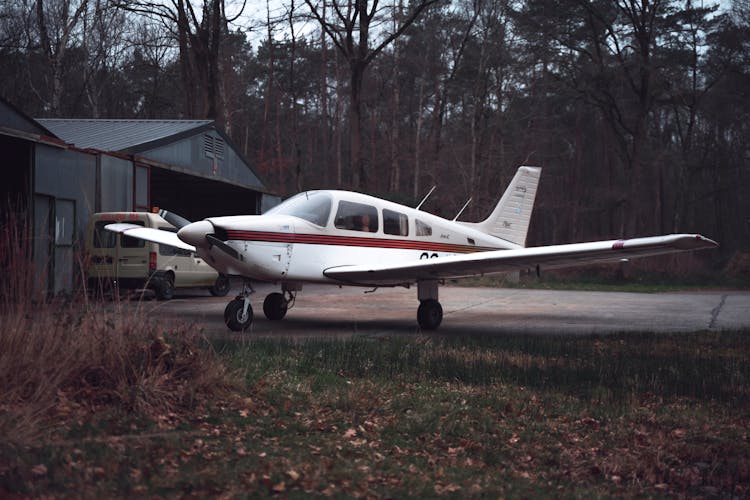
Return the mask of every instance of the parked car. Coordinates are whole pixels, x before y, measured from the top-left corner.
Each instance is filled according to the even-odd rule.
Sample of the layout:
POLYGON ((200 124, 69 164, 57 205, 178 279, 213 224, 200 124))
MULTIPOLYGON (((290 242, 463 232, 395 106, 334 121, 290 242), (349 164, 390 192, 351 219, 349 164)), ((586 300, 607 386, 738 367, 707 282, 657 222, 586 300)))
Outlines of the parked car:
POLYGON ((111 232, 105 229, 107 224, 124 222, 163 230, 176 231, 175 227, 157 214, 145 212, 103 212, 92 215, 86 233, 86 248, 88 255, 87 278, 90 289, 96 290, 103 286, 111 286, 117 289, 152 289, 160 300, 168 300, 173 297, 176 288, 205 287, 215 296, 226 296, 230 289, 229 277, 219 274, 194 253, 166 245, 148 242, 111 232))

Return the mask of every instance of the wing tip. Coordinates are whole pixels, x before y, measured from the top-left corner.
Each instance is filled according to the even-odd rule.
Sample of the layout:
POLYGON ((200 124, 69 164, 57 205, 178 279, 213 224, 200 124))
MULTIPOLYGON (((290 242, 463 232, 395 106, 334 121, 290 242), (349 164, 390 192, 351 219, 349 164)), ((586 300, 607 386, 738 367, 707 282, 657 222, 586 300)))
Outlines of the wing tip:
POLYGON ((690 244, 685 249, 703 249, 716 248, 720 246, 716 241, 699 234, 695 234, 690 236, 690 244))

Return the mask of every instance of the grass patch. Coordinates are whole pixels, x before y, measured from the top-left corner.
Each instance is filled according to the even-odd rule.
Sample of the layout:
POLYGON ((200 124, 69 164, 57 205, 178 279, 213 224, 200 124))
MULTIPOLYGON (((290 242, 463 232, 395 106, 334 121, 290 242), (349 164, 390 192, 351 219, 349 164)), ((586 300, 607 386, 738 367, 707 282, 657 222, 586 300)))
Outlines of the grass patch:
POLYGON ((750 362, 748 332, 671 335, 632 335, 600 338, 494 337, 441 338, 437 337, 293 341, 257 339, 238 343, 224 341, 213 344, 220 360, 245 381, 242 387, 210 404, 134 418, 131 412, 91 415, 85 428, 60 424, 43 444, 15 449, 11 467, 0 468, 0 479, 7 492, 38 495, 75 490, 87 495, 203 495, 303 497, 310 494, 340 496, 540 496, 571 497, 620 495, 675 496, 742 496, 750 494, 750 362))

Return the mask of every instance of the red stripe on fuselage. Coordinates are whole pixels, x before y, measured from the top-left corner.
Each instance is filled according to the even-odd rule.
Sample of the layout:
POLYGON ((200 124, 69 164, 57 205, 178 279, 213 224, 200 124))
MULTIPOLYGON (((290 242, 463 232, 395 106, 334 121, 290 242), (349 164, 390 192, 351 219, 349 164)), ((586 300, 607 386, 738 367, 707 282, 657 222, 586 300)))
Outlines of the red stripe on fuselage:
POLYGON ((450 244, 427 241, 403 240, 398 239, 363 237, 320 235, 297 233, 287 233, 239 230, 226 230, 228 240, 308 244, 379 248, 416 250, 423 251, 455 253, 466 253, 495 250, 501 248, 481 247, 469 245, 450 244))

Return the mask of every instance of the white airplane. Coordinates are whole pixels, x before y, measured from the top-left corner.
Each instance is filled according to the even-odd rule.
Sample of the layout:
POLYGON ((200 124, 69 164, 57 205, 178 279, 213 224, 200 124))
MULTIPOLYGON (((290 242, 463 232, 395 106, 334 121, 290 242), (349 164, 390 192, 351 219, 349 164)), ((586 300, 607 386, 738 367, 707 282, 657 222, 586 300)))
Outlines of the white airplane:
POLYGON ((488 218, 478 224, 449 220, 409 207, 355 192, 325 190, 302 192, 261 215, 214 217, 192 223, 172 223, 181 228, 175 233, 123 223, 107 225, 106 229, 138 238, 195 252, 221 274, 244 277, 245 283, 239 296, 227 305, 224 314, 225 323, 233 331, 246 331, 253 319, 251 281, 280 283, 281 291, 268 294, 263 305, 263 311, 269 320, 282 320, 304 282, 369 287, 416 286, 419 305, 417 315, 418 325, 425 330, 435 330, 442 322, 443 311, 438 299, 438 284, 448 279, 528 269, 543 270, 591 263, 616 262, 633 258, 716 247, 717 243, 700 235, 683 234, 525 248, 525 241, 541 172, 540 168, 524 166, 519 168, 508 188, 488 218))

